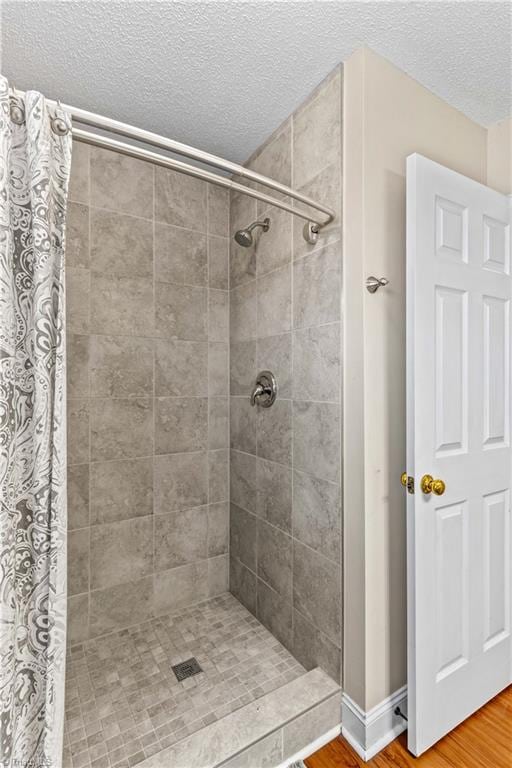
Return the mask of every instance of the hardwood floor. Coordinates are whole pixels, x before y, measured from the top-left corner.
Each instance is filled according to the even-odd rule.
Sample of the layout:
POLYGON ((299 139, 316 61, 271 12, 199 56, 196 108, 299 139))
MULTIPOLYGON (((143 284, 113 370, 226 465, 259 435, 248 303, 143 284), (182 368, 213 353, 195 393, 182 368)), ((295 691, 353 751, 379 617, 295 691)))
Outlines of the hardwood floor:
POLYGON ((369 762, 365 763, 343 739, 335 739, 304 761, 308 768, 401 768, 412 766, 416 768, 512 768, 512 685, 505 690, 417 759, 407 751, 407 733, 403 734, 369 762))

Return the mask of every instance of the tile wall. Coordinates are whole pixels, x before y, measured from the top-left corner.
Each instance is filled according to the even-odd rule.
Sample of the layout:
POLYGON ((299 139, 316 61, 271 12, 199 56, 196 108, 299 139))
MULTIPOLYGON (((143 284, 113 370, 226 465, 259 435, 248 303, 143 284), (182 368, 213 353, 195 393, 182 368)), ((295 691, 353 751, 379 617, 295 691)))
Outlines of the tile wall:
POLYGON ((68 442, 68 538, 69 638, 71 642, 92 638, 227 591, 228 585, 228 373, 229 273, 228 260, 229 195, 226 191, 147 163, 74 142, 67 239, 68 442))
POLYGON ((268 214, 272 222, 268 234, 259 234, 253 247, 244 249, 230 239, 230 385, 231 389, 230 468, 230 589, 307 669, 318 665, 340 681, 342 596, 341 463, 342 416, 341 411, 341 309, 342 71, 339 67, 249 161, 248 166, 331 206, 338 214, 334 223, 324 230, 316 246, 308 245, 302 236, 302 220, 274 208, 265 212, 263 205, 241 194, 231 194, 231 233, 268 214), (269 368, 276 375, 280 394, 271 409, 252 408, 248 397, 258 371, 269 368))

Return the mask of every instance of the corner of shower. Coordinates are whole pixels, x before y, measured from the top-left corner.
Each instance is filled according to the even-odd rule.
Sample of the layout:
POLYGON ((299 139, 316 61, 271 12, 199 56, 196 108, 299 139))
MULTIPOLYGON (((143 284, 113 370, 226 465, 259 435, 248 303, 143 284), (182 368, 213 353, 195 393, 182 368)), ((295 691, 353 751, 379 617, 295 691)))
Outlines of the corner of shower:
MULTIPOLYGON (((62 768, 158 768, 164 764, 180 768, 234 767, 242 763, 280 765, 340 729, 340 652, 339 627, 315 618, 308 603, 293 595, 291 553, 321 581, 324 562, 338 574, 340 551, 309 539, 314 527, 309 520, 298 538, 291 537, 291 475, 300 471, 291 461, 291 323, 282 323, 281 302, 291 317, 292 217, 305 219, 311 239, 301 236, 301 256, 319 257, 325 244, 318 236, 325 225, 325 241, 337 245, 337 223, 331 209, 290 188, 246 168, 237 170, 276 191, 276 199, 247 186, 238 224, 232 203, 241 188, 221 176, 219 183, 204 172, 103 137, 84 142, 84 130, 74 128, 66 217, 65 312, 66 337, 56 358, 60 377, 67 357, 67 400, 46 411, 67 415, 67 478, 61 478, 61 491, 67 487, 67 531, 57 529, 67 546, 67 659, 65 675, 49 665, 47 674, 64 711, 62 768), (274 262, 279 237, 289 261, 274 262), (297 198, 292 206, 284 191, 297 198)), ((304 473, 302 493, 329 497, 329 517, 338 515, 337 478, 321 479, 304 473)), ((62 147, 71 160, 70 124, 66 112, 49 107, 50 129, 65 138, 62 147)), ((330 322, 325 343, 337 344, 339 319, 330 322)), ((140 137, 161 148, 170 142, 152 134, 140 137)), ((58 768, 61 756, 40 755, 58 768)), ((26 114, 10 109, 14 124, 26 114)), ((95 117, 77 110, 85 125, 95 117)), ((56 523, 62 527, 65 516, 62 505, 56 523)), ((65 396, 62 381, 53 394, 65 396)))

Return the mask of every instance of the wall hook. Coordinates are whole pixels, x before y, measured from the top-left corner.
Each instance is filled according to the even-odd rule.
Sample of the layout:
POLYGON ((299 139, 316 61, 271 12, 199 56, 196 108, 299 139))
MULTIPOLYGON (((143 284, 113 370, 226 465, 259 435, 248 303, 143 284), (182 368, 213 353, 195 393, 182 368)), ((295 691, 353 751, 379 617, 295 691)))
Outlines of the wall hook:
POLYGON ((389 283, 388 279, 383 277, 379 279, 374 276, 369 276, 366 281, 366 286, 368 291, 373 294, 381 287, 385 287, 389 283))

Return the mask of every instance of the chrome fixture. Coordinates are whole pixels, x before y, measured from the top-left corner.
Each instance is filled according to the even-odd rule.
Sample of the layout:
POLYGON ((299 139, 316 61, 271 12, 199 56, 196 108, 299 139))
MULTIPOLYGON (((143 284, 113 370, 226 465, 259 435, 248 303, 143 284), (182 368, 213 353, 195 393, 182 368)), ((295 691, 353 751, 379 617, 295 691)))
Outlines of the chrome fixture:
MULTIPOLYGON (((116 120, 67 105, 47 100, 47 104, 61 108, 73 122, 72 133, 74 139, 95 146, 110 149, 127 156, 148 161, 156 165, 174 170, 185 175, 204 180, 217 186, 235 191, 265 203, 266 207, 271 206, 279 208, 303 219, 311 229, 319 231, 326 225, 333 221, 336 215, 332 209, 277 181, 225 159, 182 143, 116 120), (232 179, 209 170, 174 159, 160 150, 191 159, 205 165, 225 171, 231 176, 252 182, 279 193, 280 197, 275 197, 262 191, 234 181, 232 179), (90 127, 128 138, 132 143, 127 143, 102 134, 86 130, 76 124, 90 127), (297 201, 321 215, 317 218, 309 212, 293 205, 291 201, 297 201), (159 150, 155 152, 133 142, 138 142, 155 147, 159 150)), ((11 93, 15 96, 22 96, 23 92, 11 88, 11 93)), ((15 112, 15 118, 22 120, 22 115, 15 112)), ((59 123, 56 128, 63 128, 59 123)))
POLYGON ((251 395, 251 406, 260 405, 261 407, 268 408, 275 402, 277 395, 277 383, 273 374, 269 371, 261 371, 256 378, 256 383, 251 395))
POLYGON ((263 221, 256 221, 252 223, 246 228, 237 231, 234 236, 235 241, 242 247, 249 247, 253 245, 254 238, 253 240, 252 230, 257 227, 261 227, 264 233, 270 229, 270 218, 266 217, 263 221))
POLYGON ((320 228, 317 224, 311 221, 307 221, 304 225, 303 230, 303 236, 306 241, 311 244, 315 244, 318 240, 320 228))
POLYGON ((385 287, 390 281, 386 278, 382 277, 380 279, 374 276, 369 276, 366 281, 366 286, 368 291, 373 294, 381 287, 385 287))

